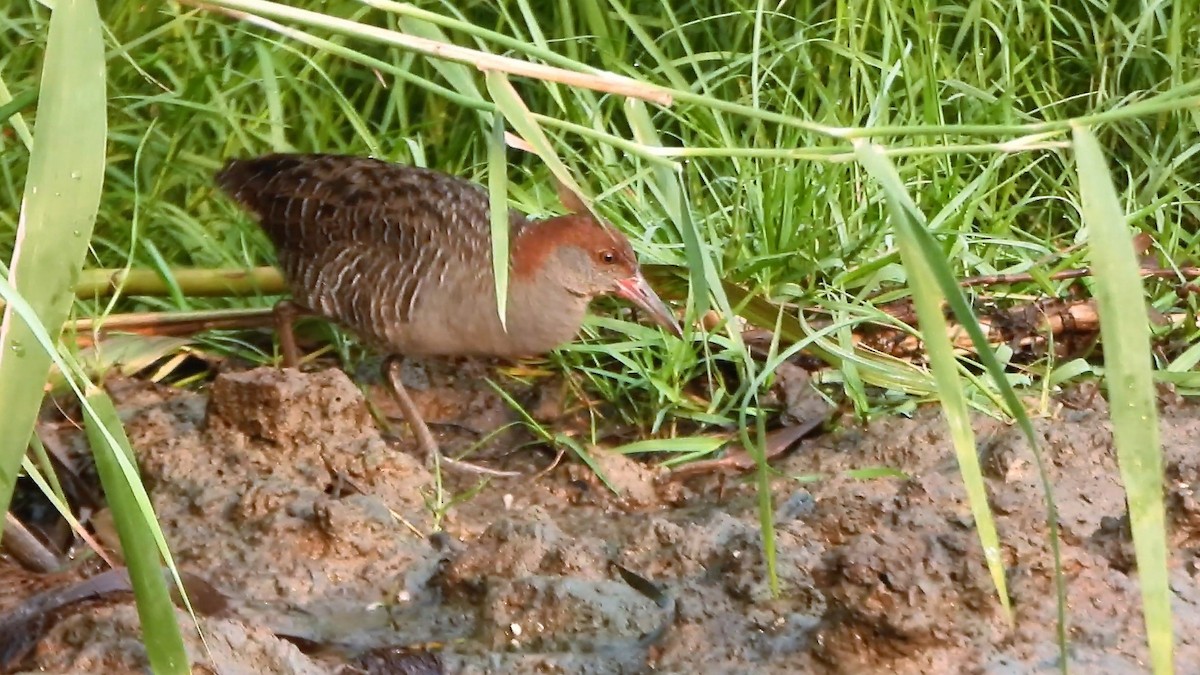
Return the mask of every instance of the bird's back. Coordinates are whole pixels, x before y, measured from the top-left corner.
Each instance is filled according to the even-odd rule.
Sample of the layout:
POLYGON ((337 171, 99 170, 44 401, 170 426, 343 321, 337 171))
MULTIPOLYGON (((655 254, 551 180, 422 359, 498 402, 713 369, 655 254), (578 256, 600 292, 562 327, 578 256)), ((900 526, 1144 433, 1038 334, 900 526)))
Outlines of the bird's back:
POLYGON ((415 248, 424 237, 467 238, 468 243, 486 239, 489 218, 487 193, 478 184, 433 170, 362 157, 320 154, 273 154, 251 159, 230 160, 216 176, 216 181, 226 192, 257 215, 261 224, 277 247, 288 250, 305 250, 345 241, 415 248))
MULTIPOLYGON (((413 325, 432 308, 444 314, 466 303, 495 302, 492 282, 489 199, 482 186, 441 172, 361 157, 315 154, 275 154, 247 160, 232 160, 215 176, 219 186, 255 215, 277 249, 280 266, 297 303, 346 325, 375 347, 410 353, 453 353, 453 339, 413 325)), ((514 210, 509 219, 514 237, 528 222, 514 210)))

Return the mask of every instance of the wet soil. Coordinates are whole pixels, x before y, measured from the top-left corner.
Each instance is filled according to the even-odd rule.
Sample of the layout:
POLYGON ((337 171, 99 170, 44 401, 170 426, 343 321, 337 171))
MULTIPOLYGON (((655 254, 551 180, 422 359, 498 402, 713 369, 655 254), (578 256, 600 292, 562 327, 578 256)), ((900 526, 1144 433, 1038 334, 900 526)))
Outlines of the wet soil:
MULTIPOLYGON (((569 459, 537 478, 493 479, 476 491, 476 478, 446 476, 441 507, 436 480, 405 435, 396 442, 381 434, 359 388, 338 369, 302 374, 266 368, 222 374, 201 394, 127 380, 112 386, 165 533, 181 568, 208 581, 227 601, 222 611, 199 617, 206 644, 189 628, 186 639, 196 673, 785 673, 1046 673, 1057 671, 1053 570, 1046 540, 1045 504, 1032 457, 1016 429, 981 415, 975 426, 1003 545, 1016 622, 1009 628, 994 596, 943 421, 934 408, 808 439, 777 465, 783 475, 772 481, 780 594, 773 597, 763 560, 756 491, 749 479, 708 475, 674 481, 652 464, 594 449, 599 463, 619 495, 599 483, 591 470, 569 459), (867 478, 846 472, 886 466, 906 474, 867 478)), ((1037 426, 1057 489, 1068 590, 1072 671, 1097 674, 1147 671, 1136 571, 1105 403, 1094 391, 1052 401, 1037 426)), ((1163 395, 1161 426, 1166 459, 1178 673, 1200 672, 1200 415, 1200 406, 1163 395)), ((82 605, 56 619, 22 666, 32 673, 148 673, 132 599, 82 605)), ((414 395, 446 434, 446 448, 460 448, 513 418, 491 388, 467 376, 414 387, 414 395)), ((532 473, 550 464, 550 454, 527 448, 490 460, 532 473)), ((490 440, 491 453, 512 447, 519 434, 511 430, 490 440)), ((23 593, 9 586, 0 603, 10 607, 23 593)), ((369 399, 387 411, 387 395, 372 388, 369 399)), ((80 434, 65 432, 63 443, 83 447, 80 434)))

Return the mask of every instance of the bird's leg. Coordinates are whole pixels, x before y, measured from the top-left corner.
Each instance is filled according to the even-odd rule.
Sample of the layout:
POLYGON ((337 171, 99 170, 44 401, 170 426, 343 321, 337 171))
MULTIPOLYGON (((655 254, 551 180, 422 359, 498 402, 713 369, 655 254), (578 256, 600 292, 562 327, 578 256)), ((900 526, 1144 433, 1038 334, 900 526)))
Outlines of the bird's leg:
POLYGON ((289 300, 281 300, 274 307, 273 312, 283 360, 282 368, 299 368, 299 352, 296 342, 294 331, 294 321, 301 314, 299 306, 289 300))
POLYGON ((425 455, 427 461, 437 461, 448 468, 468 473, 505 477, 518 476, 519 472, 496 470, 447 457, 441 453, 437 443, 416 405, 403 385, 400 372, 401 360, 395 356, 388 356, 383 363, 383 377, 388 383, 405 419, 415 435, 421 450, 425 455))

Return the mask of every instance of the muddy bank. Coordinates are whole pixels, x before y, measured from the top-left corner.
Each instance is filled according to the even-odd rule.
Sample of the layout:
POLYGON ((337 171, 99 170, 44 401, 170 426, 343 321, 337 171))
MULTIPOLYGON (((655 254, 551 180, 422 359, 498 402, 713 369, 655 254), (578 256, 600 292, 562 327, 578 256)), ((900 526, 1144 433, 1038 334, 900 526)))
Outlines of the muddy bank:
MULTIPOLYGON (((808 440, 778 466, 786 476, 774 481, 780 597, 772 598, 763 563, 754 489, 746 481, 703 476, 673 483, 652 467, 622 456, 600 455, 605 471, 623 493, 614 496, 583 467, 567 461, 540 478, 495 479, 472 495, 473 481, 447 476, 440 502, 437 481, 406 439, 394 443, 380 434, 358 388, 336 369, 309 374, 262 369, 222 375, 202 394, 127 382, 114 390, 163 526, 180 567, 208 581, 228 602, 220 612, 201 618, 209 653, 189 634, 195 672, 728 673, 1016 673, 1055 672, 1054 597, 1042 499, 1035 469, 1017 431, 982 417, 976 425, 1007 564, 1018 625, 1010 630, 997 607, 943 424, 932 410, 808 440), (852 479, 846 471, 881 466, 899 469, 907 478, 852 479)), ((1132 552, 1103 399, 1078 395, 1058 402, 1037 424, 1056 480, 1069 589, 1073 669, 1093 674, 1143 672, 1146 653, 1132 552)), ((1178 672, 1200 672, 1199 502, 1193 491, 1200 483, 1200 407, 1165 397, 1162 418, 1172 535, 1178 672)), ((143 672, 145 662, 130 599, 81 606, 58 619, 21 667, 40 672, 143 672)), ((437 384, 461 393, 454 413, 425 395, 431 419, 449 420, 448 445, 461 448, 508 420, 504 407, 463 381, 437 384)), ((549 456, 528 449, 497 461, 531 472, 548 465, 549 456)), ((21 589, 0 590, 4 607, 20 600, 21 589)))

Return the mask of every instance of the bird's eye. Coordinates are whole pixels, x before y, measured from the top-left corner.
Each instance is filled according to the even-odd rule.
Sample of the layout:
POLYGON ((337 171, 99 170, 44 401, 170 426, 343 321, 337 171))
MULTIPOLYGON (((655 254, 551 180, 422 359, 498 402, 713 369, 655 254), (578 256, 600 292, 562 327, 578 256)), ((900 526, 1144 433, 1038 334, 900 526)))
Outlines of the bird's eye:
POLYGON ((605 250, 600 252, 599 257, 600 261, 606 264, 612 264, 616 262, 616 255, 614 251, 610 250, 605 250))

